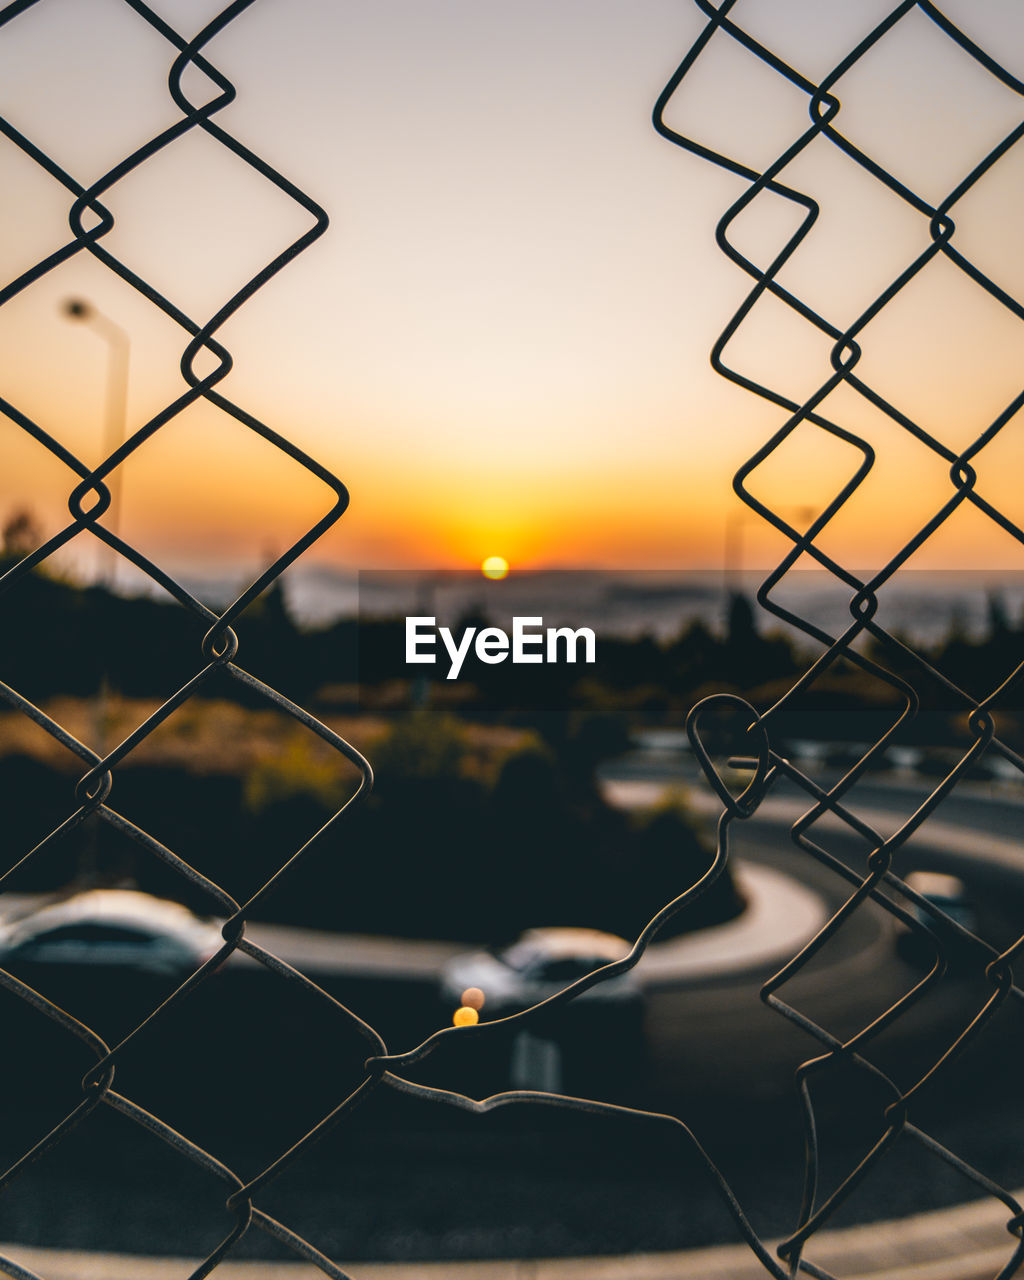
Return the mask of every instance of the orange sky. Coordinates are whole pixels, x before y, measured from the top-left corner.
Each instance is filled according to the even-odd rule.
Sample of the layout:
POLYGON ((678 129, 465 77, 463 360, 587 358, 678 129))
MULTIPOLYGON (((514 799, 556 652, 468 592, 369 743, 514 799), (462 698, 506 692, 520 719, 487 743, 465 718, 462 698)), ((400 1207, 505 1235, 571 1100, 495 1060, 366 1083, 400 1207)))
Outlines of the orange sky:
MULTIPOLYGON (((743 515, 730 476, 786 416, 715 377, 706 355, 747 286, 714 245, 714 222, 745 186, 656 137, 648 119, 657 93, 703 22, 695 7, 673 0, 525 0, 512 11, 453 0, 389 0, 341 6, 326 0, 256 5, 210 47, 210 57, 238 84, 239 100, 217 118, 328 207, 333 228, 223 329, 236 363, 223 392, 310 451, 350 486, 352 509, 311 555, 348 567, 470 564, 497 553, 520 565, 718 566, 730 521, 747 563, 768 565, 785 543, 743 515)), ((331 504, 325 487, 210 406, 197 406, 164 428, 125 468, 122 531, 161 563, 220 566, 280 552, 331 504)), ((168 48, 124 6, 105 4, 100 23, 73 0, 53 0, 9 24, 0 43, 3 112, 86 182, 175 118, 165 88, 168 48)), ((191 134, 119 184, 106 199, 118 222, 104 243, 200 321, 308 224, 308 217, 206 138, 191 134)), ((82 254, 0 309, 0 392, 91 462, 101 456, 105 345, 58 313, 62 298, 84 295, 132 334, 129 424, 134 430, 181 391, 182 331, 82 254)), ((940 259, 864 332, 861 375, 946 442, 964 445, 1020 390, 1021 325, 940 259)), ((936 199, 1020 118, 1020 101, 954 54, 925 19, 913 15, 841 89, 843 129, 936 199)), ((821 140, 794 164, 789 180, 822 201, 820 223, 783 272, 784 282, 844 326, 929 242, 924 222, 821 140)), ((825 411, 872 441, 880 457, 874 474, 822 542, 857 568, 886 560, 950 492, 945 466, 849 391, 840 390, 825 411)), ((765 164, 806 127, 806 99, 717 37, 669 113, 671 123, 753 164, 765 164)), ((815 76, 889 7, 832 0, 742 0, 734 12, 815 76)), ((0 269, 7 280, 66 240, 67 194, 7 143, 0 151, 0 269)), ((728 350, 731 364, 801 400, 828 376, 828 345, 777 303, 762 301, 728 350)), ((1016 245, 1024 158, 1013 151, 957 209, 957 245, 1020 297, 1024 263, 1016 245)), ((784 514, 819 510, 853 470, 854 452, 805 426, 750 484, 784 514)), ((9 424, 1 424, 0 512, 31 505, 51 534, 61 525, 68 472, 9 424)), ((927 567, 1020 563, 1015 543, 967 510, 914 563, 927 567)), ((1020 520, 1018 423, 1013 422, 979 460, 979 491, 1020 520)), ((736 221, 734 240, 757 261, 768 261, 793 226, 790 211, 767 196, 736 221)), ((1024 50, 1024 15, 1005 0, 951 12, 979 37, 1024 50)), ((200 0, 164 6, 189 31, 218 7, 200 0)), ((81 538, 71 557, 86 571, 93 553, 81 538)))

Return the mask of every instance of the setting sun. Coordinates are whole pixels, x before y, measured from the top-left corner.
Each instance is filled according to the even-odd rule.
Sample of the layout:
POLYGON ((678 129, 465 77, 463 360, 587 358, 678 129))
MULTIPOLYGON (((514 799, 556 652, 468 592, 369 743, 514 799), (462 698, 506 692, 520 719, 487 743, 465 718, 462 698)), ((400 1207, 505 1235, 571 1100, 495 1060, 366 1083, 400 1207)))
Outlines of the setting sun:
POLYGON ((509 571, 509 565, 506 559, 499 556, 490 556, 481 563, 481 573, 489 579, 500 580, 506 577, 509 571))

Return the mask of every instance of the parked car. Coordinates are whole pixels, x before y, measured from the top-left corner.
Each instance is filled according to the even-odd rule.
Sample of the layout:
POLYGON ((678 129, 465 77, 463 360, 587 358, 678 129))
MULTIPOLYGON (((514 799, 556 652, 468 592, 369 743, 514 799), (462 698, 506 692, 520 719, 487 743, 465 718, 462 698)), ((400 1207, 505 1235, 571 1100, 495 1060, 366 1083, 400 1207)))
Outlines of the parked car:
POLYGON ((119 968, 147 975, 185 977, 214 955, 224 943, 218 924, 202 919, 180 904, 134 890, 96 889, 75 894, 56 902, 52 901, 17 918, 0 922, 0 966, 21 970, 24 966, 87 970, 119 968))
MULTIPOLYGON (((547 1015, 529 1019, 509 1035, 480 1040, 448 1067, 445 1086, 459 1088, 473 1096, 505 1088, 573 1093, 635 1103, 646 1066, 643 1032, 644 1000, 632 970, 600 981, 547 1015)), ((511 945, 497 950, 464 953, 453 958, 443 972, 441 991, 448 1019, 465 998, 486 1022, 522 1011, 555 994, 581 978, 628 954, 631 945, 621 937, 587 928, 551 927, 530 929, 511 945)))
MULTIPOLYGON (((965 883, 955 875, 927 870, 909 872, 905 878, 906 885, 941 911, 956 924, 973 932, 977 930, 977 913, 969 898, 965 883)), ((956 963, 961 957, 963 944, 957 935, 940 921, 933 919, 925 909, 907 903, 907 908, 914 918, 937 934, 943 942, 949 962, 956 963)), ((933 956, 931 945, 917 930, 902 927, 896 943, 903 958, 913 963, 931 963, 933 956)))
MULTIPOLYGON (((495 1017, 528 1007, 554 994, 593 971, 625 956, 631 945, 620 937, 592 929, 569 927, 548 927, 528 930, 511 946, 498 950, 483 950, 458 955, 447 964, 442 977, 442 999, 453 1007, 458 1005, 465 990, 477 987, 484 995, 483 1017, 495 1017)), ((640 991, 630 971, 605 980, 588 989, 573 1001, 613 1003, 637 1000, 640 991)))

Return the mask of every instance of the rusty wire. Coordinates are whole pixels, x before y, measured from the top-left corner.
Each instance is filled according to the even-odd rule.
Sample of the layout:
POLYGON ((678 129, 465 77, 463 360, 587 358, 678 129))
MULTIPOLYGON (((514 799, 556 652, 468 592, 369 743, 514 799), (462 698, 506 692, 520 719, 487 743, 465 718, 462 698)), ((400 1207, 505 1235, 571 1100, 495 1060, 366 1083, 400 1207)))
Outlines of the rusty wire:
MULTIPOLYGON (((715 854, 703 875, 657 913, 624 956, 523 1013, 469 1027, 447 1027, 407 1051, 391 1052, 377 1031, 303 975, 245 937, 246 918, 372 784, 371 768, 358 751, 303 709, 240 667, 235 623, 254 600, 343 514, 348 500, 344 484, 302 450, 218 391, 232 359, 216 335, 225 322, 273 276, 324 232, 328 216, 308 195, 216 123, 236 89, 208 58, 206 47, 253 2, 234 0, 194 38, 186 39, 141 0, 123 2, 166 40, 172 53, 168 88, 181 117, 90 185, 82 184, 11 123, 0 119, 0 132, 69 193, 71 239, 0 290, 0 306, 74 255, 88 253, 178 325, 187 338, 180 365, 187 389, 92 469, 15 405, 0 399, 3 414, 73 472, 69 523, 0 579, 0 590, 16 612, 19 586, 31 570, 75 539, 94 537, 147 575, 206 626, 193 676, 120 744, 101 753, 85 745, 16 690, 0 684, 0 695, 81 761, 83 773, 51 833, 0 876, 0 885, 91 817, 113 827, 207 893, 212 911, 223 918, 224 946, 119 1043, 109 1043, 13 975, 0 969, 0 984, 89 1048, 96 1060, 82 1082, 82 1100, 0 1177, 0 1191, 99 1107, 110 1107, 161 1139, 185 1160, 222 1180, 226 1189, 224 1238, 192 1273, 193 1280, 211 1274, 249 1231, 264 1231, 325 1274, 343 1280, 348 1273, 256 1203, 265 1187, 381 1087, 412 1095, 427 1103, 482 1113, 501 1107, 560 1108, 629 1119, 640 1131, 661 1128, 695 1151, 754 1254, 774 1277, 831 1275, 803 1255, 816 1233, 902 1136, 915 1141, 1006 1204, 1016 1242, 998 1276, 1016 1274, 1024 1253, 1021 1208, 1009 1194, 910 1120, 915 1098, 1009 998, 1022 998, 1011 965, 1021 941, 1002 952, 969 932, 907 886, 893 870, 894 857, 982 752, 996 753, 1024 771, 1024 760, 995 734, 992 705, 1007 683, 977 701, 877 623, 878 591, 961 504, 970 503, 1023 543, 1024 533, 980 495, 972 461, 1024 402, 1023 391, 968 448, 956 454, 858 377, 859 335, 872 318, 933 258, 942 254, 1018 319, 1024 308, 954 247, 951 211, 959 199, 1024 135, 1024 123, 991 150, 939 205, 933 206, 849 142, 836 126, 842 77, 909 12, 920 9, 961 51, 1018 95, 1024 87, 926 0, 904 0, 818 84, 798 73, 729 18, 735 0, 696 0, 708 23, 657 102, 654 126, 671 142, 748 181, 749 187, 718 223, 718 243, 755 284, 713 350, 717 372, 784 411, 785 423, 737 473, 734 487, 745 503, 793 543, 790 551, 757 592, 762 608, 821 644, 823 654, 778 703, 760 712, 729 694, 716 695, 694 708, 687 725, 695 755, 722 804, 715 854), (727 866, 732 827, 751 818, 775 782, 784 778, 807 794, 809 807, 792 829, 794 844, 849 885, 850 896, 816 937, 762 988, 762 1000, 814 1040, 818 1051, 796 1074, 806 1125, 807 1164, 798 1222, 776 1257, 755 1231, 712 1157, 678 1117, 557 1094, 515 1091, 480 1100, 409 1080, 403 1071, 455 1036, 486 1037, 533 1018, 634 965, 665 923, 704 893, 727 866), (185 1001, 234 950, 245 954, 281 978, 311 993, 367 1042, 361 1080, 308 1132, 253 1177, 243 1178, 191 1139, 114 1088, 119 1058, 138 1033, 185 1001), (354 769, 352 792, 324 828, 294 851, 250 898, 242 903, 112 807, 116 774, 131 752, 219 672, 325 740, 354 769), (200 399, 219 409, 322 481, 330 494, 329 509, 221 613, 214 612, 110 527, 111 479, 140 446, 200 399), (125 176, 179 138, 200 129, 308 213, 309 229, 275 257, 205 323, 195 320, 112 254, 103 243, 115 220, 103 201, 125 176), (782 179, 787 166, 819 137, 832 143, 925 218, 932 242, 854 323, 842 329, 788 291, 776 278, 816 221, 817 203, 782 179), (874 463, 870 444, 819 411, 829 394, 842 383, 853 389, 949 464, 952 492, 947 502, 881 571, 865 581, 822 550, 815 540, 861 484, 874 463), (762 173, 671 130, 663 117, 674 94, 711 39, 736 41, 806 95, 812 124, 762 173), (841 1041, 783 998, 787 982, 815 957, 868 898, 932 943, 935 963, 911 991, 853 1036, 841 1041), (856 813, 854 785, 918 704, 914 686, 853 647, 865 635, 939 682, 969 714, 973 739, 955 766, 897 832, 885 839, 856 813), (890 728, 836 784, 825 790, 772 747, 771 730, 778 713, 842 657, 898 690, 905 706, 890 728), (869 1059, 871 1041, 912 1004, 929 996, 945 970, 948 930, 966 939, 984 956, 991 992, 970 1022, 916 1082, 901 1087, 869 1059), (774 297, 832 341, 832 374, 801 405, 724 363, 727 345, 762 296, 774 297), (747 480, 804 421, 855 448, 862 458, 853 478, 802 533, 751 493, 747 480), (818 1184, 819 1149, 810 1082, 839 1062, 855 1068, 887 1091, 883 1132, 867 1156, 823 1199, 818 1184), (851 626, 834 637, 779 603, 772 593, 799 558, 806 554, 850 591, 851 626), (728 238, 733 220, 766 190, 803 210, 802 224, 767 268, 746 259, 728 238), (702 740, 702 728, 720 709, 737 706, 748 715, 757 752, 751 782, 738 798, 726 788, 702 740), (863 842, 866 873, 859 874, 833 855, 815 825, 829 814, 863 842), (190 67, 199 68, 219 92, 199 105, 184 93, 181 79, 190 67), (202 354, 216 358, 217 368, 201 378, 195 364, 202 354), (947 930, 941 935, 922 923, 922 912, 947 930)), ((1 29, 43 0, 18 0, 0 11, 1 29)), ((12 1260, 0 1256, 0 1273, 43 1280, 12 1260)))

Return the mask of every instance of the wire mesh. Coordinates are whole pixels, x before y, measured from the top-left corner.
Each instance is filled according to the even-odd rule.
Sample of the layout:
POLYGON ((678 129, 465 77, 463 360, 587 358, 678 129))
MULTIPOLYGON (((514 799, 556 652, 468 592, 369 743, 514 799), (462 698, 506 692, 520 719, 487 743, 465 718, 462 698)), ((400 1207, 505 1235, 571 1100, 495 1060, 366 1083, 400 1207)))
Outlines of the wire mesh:
MULTIPOLYGON (((813 1238, 902 1138, 913 1141, 1007 1206, 1013 1243, 997 1276, 1015 1275, 1024 1256, 1022 1209, 1010 1194, 911 1120, 918 1098, 968 1043, 980 1037, 1005 1000, 1022 998, 1011 967, 1022 940, 1003 950, 979 937, 905 883, 893 870, 896 856, 984 752, 1024 771, 1024 761, 996 732, 994 711, 1021 666, 983 698, 974 698, 878 622, 879 591, 959 508, 968 503, 1022 543, 1024 532, 979 493, 975 460, 1024 403, 1022 391, 967 448, 955 452, 870 386, 857 373, 863 329, 939 254, 1019 320, 1023 306, 954 246, 953 207, 1024 135, 1024 122, 989 151, 939 204, 933 205, 844 137, 837 125, 841 79, 908 15, 919 10, 961 53, 1017 95, 1024 86, 926 0, 901 2, 819 82, 806 78, 730 19, 735 0, 696 0, 708 23, 657 101, 654 125, 668 141, 745 180, 750 185, 718 223, 718 245, 755 283, 713 350, 716 371, 785 413, 785 422, 736 474, 735 491, 752 510, 791 542, 792 548, 757 591, 762 608, 819 643, 823 653, 778 702, 760 712, 732 694, 717 694, 694 707, 687 725, 693 751, 721 805, 716 851, 703 874, 654 916, 625 957, 593 972, 529 1010, 472 1026, 444 1028, 409 1050, 392 1053, 378 1031, 298 971, 246 937, 246 920, 289 872, 308 859, 372 784, 371 767, 357 750, 316 718, 244 669, 234 625, 265 589, 344 513, 348 499, 344 484, 312 457, 217 389, 232 365, 218 332, 259 289, 325 232, 328 217, 317 203, 220 125, 215 117, 235 98, 235 88, 211 60, 206 47, 253 2, 233 0, 195 38, 186 38, 141 0, 123 3, 167 43, 172 57, 168 88, 181 117, 90 184, 81 183, 11 122, 0 120, 3 136, 69 194, 71 238, 0 290, 1 306, 76 255, 90 255, 176 325, 186 337, 180 368, 188 389, 133 431, 94 468, 14 404, 0 400, 4 415, 74 474, 67 525, 8 571, 0 582, 12 626, 26 625, 20 594, 31 571, 72 542, 92 537, 134 566, 202 622, 205 630, 192 676, 114 748, 94 750, 9 685, 0 685, 2 697, 81 762, 82 775, 51 833, 13 862, 0 887, 90 819, 107 824, 206 894, 212 911, 223 919, 223 946, 125 1036, 112 1044, 9 972, 0 970, 2 986, 96 1056, 82 1083, 82 1099, 0 1176, 0 1193, 100 1107, 112 1109, 166 1143, 186 1164, 224 1183, 225 1235, 191 1275, 209 1276, 249 1232, 264 1232, 328 1276, 344 1279, 348 1273, 259 1203, 267 1187, 379 1089, 397 1091, 429 1104, 481 1114, 501 1108, 557 1108, 624 1119, 643 1132, 659 1128, 693 1150, 756 1258, 774 1277, 831 1275, 812 1261, 813 1238), (686 1124, 675 1116, 553 1093, 517 1091, 480 1099, 409 1080, 405 1070, 456 1038, 502 1035, 512 1023, 529 1025, 582 992, 634 967, 665 924, 706 892, 727 867, 733 828, 753 817, 773 786, 784 779, 804 793, 810 805, 791 830, 795 847, 848 885, 848 896, 823 929, 762 987, 762 1000, 814 1042, 813 1055, 797 1071, 808 1155, 797 1225, 775 1255, 748 1219, 715 1161, 686 1124), (118 1066, 142 1031, 177 1012, 233 952, 241 953, 315 1000, 364 1040, 366 1057, 356 1087, 347 1089, 314 1126, 252 1176, 243 1177, 172 1125, 115 1088, 118 1066), (234 681, 256 698, 316 734, 354 767, 353 791, 325 826, 287 856, 259 889, 242 902, 116 809, 115 778, 133 752, 216 676, 234 681), (140 447, 200 400, 226 415, 328 486, 330 508, 221 612, 213 611, 117 532, 111 490, 140 447), (121 180, 176 141, 198 130, 306 212, 310 226, 202 323, 135 272, 103 244, 115 223, 106 201, 121 180), (783 179, 787 167, 818 138, 830 142, 924 219, 931 243, 850 325, 841 328, 779 283, 778 275, 812 230, 816 202, 783 179), (856 392, 949 466, 949 498, 878 573, 862 578, 824 551, 818 539, 870 473, 875 458, 869 442, 825 416, 821 406, 840 384, 856 392), (675 131, 664 122, 668 103, 711 41, 732 39, 806 96, 811 125, 762 173, 675 131), (915 986, 854 1034, 841 1039, 786 999, 786 987, 871 900, 932 948, 932 968, 915 986), (896 690, 904 707, 891 726, 835 784, 825 789, 772 746, 772 731, 782 712, 842 659, 896 690), (920 703, 915 683, 885 665, 886 654, 942 686, 967 714, 971 737, 956 763, 909 818, 887 838, 856 812, 855 785, 920 703), (870 1058, 872 1041, 913 1006, 932 995, 946 968, 951 937, 973 948, 990 988, 973 1017, 911 1084, 899 1084, 870 1058), (831 342, 831 375, 801 404, 725 364, 725 350, 759 301, 770 295, 831 342), (805 423, 853 448, 861 459, 852 478, 802 532, 754 495, 747 481, 805 423), (812 1084, 841 1065, 881 1088, 885 1096, 880 1138, 829 1194, 819 1190, 820 1149, 812 1084), (776 589, 805 555, 850 592, 851 625, 836 637, 778 601, 776 589), (800 210, 802 223, 767 268, 743 256, 729 237, 735 218, 767 191, 800 210), (738 712, 751 725, 741 744, 755 743, 750 784, 738 797, 729 790, 705 744, 706 730, 722 712, 738 712), (817 827, 828 816, 863 842, 863 874, 829 851, 830 838, 817 827), (206 102, 194 102, 182 84, 189 69, 201 71, 217 93, 206 102), (876 642, 869 655, 854 645, 863 636, 876 642)), ((0 29, 16 22, 43 0, 18 0, 0 11, 0 29)), ((35 1274, 0 1256, 0 1272, 23 1280, 35 1274)), ((278 1080, 274 1097, 302 1085, 278 1080)))
MULTIPOLYGON (((745 504, 792 542, 792 548, 758 588, 757 599, 762 608, 822 644, 823 654, 773 706, 750 716, 760 740, 756 773, 745 794, 734 800, 717 777, 699 739, 700 718, 712 712, 718 697, 695 708, 690 729, 710 780, 729 814, 741 820, 752 814, 774 779, 788 778, 813 801, 791 830, 794 844, 847 880, 853 892, 817 937, 764 986, 761 996, 769 1006, 817 1040, 823 1052, 798 1070, 807 1139, 806 1179, 798 1226, 778 1250, 790 1273, 824 1274, 802 1257, 806 1244, 902 1136, 915 1140, 1008 1206, 1010 1232, 1021 1240, 1021 1210, 1014 1198, 910 1121, 911 1105, 959 1051, 980 1033, 1007 997, 1021 998, 1011 966, 1022 940, 1002 950, 970 935, 985 957, 991 992, 973 1018, 914 1083, 900 1088, 864 1054, 873 1038, 929 992, 945 971, 948 953, 942 939, 921 921, 937 922, 963 937, 962 927, 914 892, 892 869, 896 854, 940 805, 983 752, 999 755, 1019 770, 1024 761, 996 732, 993 711, 1022 668, 1018 665, 983 698, 974 698, 877 621, 880 591, 965 502, 973 505, 1020 542, 1022 530, 979 493, 975 460, 1024 404, 1020 394, 960 453, 952 449, 857 375, 863 330, 940 254, 1019 320, 1022 304, 954 247, 953 208, 1021 139, 1024 124, 1016 127, 981 157, 940 203, 933 203, 851 142, 838 127, 841 81, 915 10, 929 19, 960 51, 1012 92, 1021 95, 1024 85, 927 0, 899 3, 819 82, 808 79, 730 18, 734 0, 716 6, 695 0, 709 21, 657 101, 655 129, 670 142, 750 182, 716 227, 719 248, 756 282, 714 346, 712 364, 719 374, 786 412, 784 423, 735 474, 734 490, 745 504), (782 285, 777 276, 811 231, 820 210, 816 200, 783 179, 788 166, 820 137, 831 143, 923 218, 931 241, 846 328, 838 326, 782 285), (948 464, 951 493, 929 520, 873 576, 860 577, 822 549, 821 534, 864 483, 876 460, 869 442, 823 414, 823 402, 844 384, 948 464), (667 105, 709 43, 715 38, 730 38, 805 95, 811 125, 761 173, 678 133, 665 122, 667 105), (838 1040, 779 994, 870 897, 912 929, 930 935, 935 964, 920 983, 851 1038, 838 1040), (787 705, 842 660, 854 663, 898 691, 903 711, 836 784, 825 790, 770 747, 770 727, 787 705), (955 764, 910 817, 885 839, 845 801, 870 765, 920 705, 920 681, 935 679, 966 713, 971 737, 955 764), (890 1093, 884 1130, 871 1150, 826 1197, 819 1198, 817 1137, 809 1081, 842 1060, 879 1079, 890 1093), (759 301, 770 295, 831 342, 831 375, 801 404, 725 363, 728 346, 759 301), (753 493, 749 480, 804 422, 852 447, 860 457, 852 477, 802 531, 753 493), (805 555, 850 592, 851 625, 835 637, 777 601, 777 588, 805 555), (768 266, 758 266, 737 249, 729 234, 738 215, 766 192, 781 197, 799 213, 800 223, 768 266), (858 876, 827 851, 826 836, 816 839, 815 826, 831 813, 865 842, 867 875, 858 876), (878 662, 854 647, 861 635, 877 641, 878 662), (884 664, 895 659, 915 673, 915 681, 905 680, 884 664)), ((1019 1242, 998 1274, 1006 1277, 1018 1271, 1024 1247, 1019 1242)))

